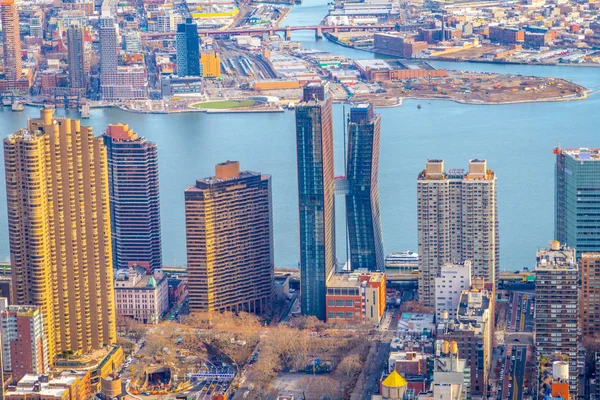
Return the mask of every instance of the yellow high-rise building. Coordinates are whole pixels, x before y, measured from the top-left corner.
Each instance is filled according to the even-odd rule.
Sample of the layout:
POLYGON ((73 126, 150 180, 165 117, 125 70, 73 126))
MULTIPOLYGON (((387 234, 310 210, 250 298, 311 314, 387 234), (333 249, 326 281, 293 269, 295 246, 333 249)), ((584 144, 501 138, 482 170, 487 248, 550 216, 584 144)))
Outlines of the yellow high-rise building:
POLYGON ((21 129, 4 140, 4 146, 10 245, 14 298, 20 305, 33 304, 42 308, 50 358, 62 353, 86 353, 116 342, 116 334, 107 161, 107 154, 101 138, 94 138, 91 127, 81 126, 79 120, 53 117, 53 110, 42 108, 40 119, 29 119, 27 129, 21 129))
POLYGON ((220 56, 216 53, 202 53, 200 61, 201 61, 203 72, 203 77, 208 78, 220 78, 221 74, 220 56))

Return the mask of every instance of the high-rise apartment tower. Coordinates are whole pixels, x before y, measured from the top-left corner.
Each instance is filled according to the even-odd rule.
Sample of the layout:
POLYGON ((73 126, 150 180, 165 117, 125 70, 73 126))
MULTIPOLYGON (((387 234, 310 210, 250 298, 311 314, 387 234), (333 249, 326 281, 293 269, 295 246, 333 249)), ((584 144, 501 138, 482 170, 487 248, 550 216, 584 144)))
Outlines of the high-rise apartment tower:
POLYGON ((188 18, 185 23, 177 24, 176 41, 176 53, 177 75, 181 77, 186 76, 201 76, 200 60, 199 41, 197 28, 197 24, 193 23, 192 19, 188 18))
POLYGON ((534 336, 538 362, 544 357, 551 363, 554 360, 562 360, 566 357, 569 361, 569 390, 573 399, 577 399, 578 365, 578 330, 580 318, 579 314, 578 285, 578 269, 575 259, 575 250, 555 241, 550 243, 550 248, 538 250, 537 254, 535 300, 535 329, 534 336))
POLYGON ((305 86, 302 101, 296 107, 297 159, 299 197, 300 253, 301 285, 301 309, 303 314, 315 316, 322 320, 326 320, 326 283, 334 272, 336 260, 335 249, 335 210, 332 102, 327 96, 325 87, 319 84, 312 83, 305 86))
POLYGON ((104 97, 111 95, 111 87, 118 85, 118 43, 117 30, 114 19, 109 16, 102 16, 99 21, 100 56, 100 79, 101 89, 104 97))
POLYGON ((2 25, 3 44, 4 66, 4 72, 6 80, 15 81, 19 79, 22 75, 21 45, 19 19, 17 8, 14 0, 1 0, 0 6, 0 10, 2 25))
POLYGON ((418 206, 418 242, 420 258, 419 285, 419 300, 429 306, 435 306, 435 278, 439 276, 440 268, 445 263, 460 264, 471 260, 473 276, 480 276, 495 285, 499 270, 499 250, 498 221, 496 195, 496 177, 493 171, 488 169, 486 160, 473 159, 469 163, 469 172, 459 169, 444 170, 444 160, 427 160, 426 169, 419 174, 417 182, 418 206))
POLYGON ((235 161, 227 161, 216 166, 215 176, 197 180, 196 185, 185 189, 186 236, 188 267, 189 306, 192 311, 241 311, 262 313, 269 309, 272 302, 274 266, 271 191, 270 176, 248 171, 240 171, 239 163, 235 161))
POLYGON ((70 85, 73 88, 85 89, 87 85, 86 56, 84 34, 84 29, 81 25, 73 24, 67 29, 68 54, 70 85))
POLYGON ((91 127, 81 126, 80 121, 53 117, 52 109, 41 109, 39 119, 29 119, 27 128, 21 129, 4 139, 4 149, 10 249, 14 298, 18 305, 38 305, 43 313, 50 357, 63 352, 85 353, 116 342, 116 336, 107 158, 102 139, 93 136, 91 127))
POLYGON ((582 252, 600 252, 600 214, 593 211, 600 209, 600 198, 597 194, 600 190, 600 149, 579 148, 575 149, 569 149, 555 148, 556 158, 555 191, 555 239, 576 250, 578 260, 582 252))
POLYGON ((582 336, 583 340, 592 338, 600 332, 600 251, 593 253, 581 253, 581 257, 579 261, 580 266, 581 296, 581 303, 580 308, 582 336))
POLYGON ((158 158, 157 146, 136 133, 125 124, 109 125, 103 137, 107 152, 110 195, 113 262, 116 268, 121 269, 136 264, 154 270, 162 267, 158 158))
POLYGON ((381 124, 381 118, 379 114, 374 114, 372 104, 359 104, 351 108, 348 125, 348 139, 346 169, 346 175, 348 190, 346 197, 346 212, 348 227, 350 258, 350 265, 352 269, 384 270, 384 258, 381 227, 378 186, 379 143, 381 124))

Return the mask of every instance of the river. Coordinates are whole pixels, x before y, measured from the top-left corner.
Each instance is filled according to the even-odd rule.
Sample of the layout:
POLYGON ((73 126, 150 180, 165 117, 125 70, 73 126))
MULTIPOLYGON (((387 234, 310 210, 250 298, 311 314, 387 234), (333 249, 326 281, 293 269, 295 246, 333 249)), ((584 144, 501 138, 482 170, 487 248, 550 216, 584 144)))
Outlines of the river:
MULTIPOLYGON (((467 105, 446 101, 424 101, 406 100, 401 107, 378 109, 382 116, 380 164, 380 199, 385 251, 417 250, 416 209, 416 177, 424 167, 426 158, 443 158, 448 168, 466 168, 470 158, 485 158, 498 177, 498 194, 502 270, 511 270, 534 266, 536 248, 544 246, 553 238, 554 168, 553 148, 559 144, 566 147, 600 147, 600 96, 594 94, 584 101, 506 105, 467 105)), ((160 165, 163 261, 167 265, 183 265, 186 261, 183 189, 195 183, 195 179, 213 174, 214 164, 226 160, 239 160, 242 168, 272 174, 276 266, 295 266, 298 262, 298 224, 294 112, 266 114, 214 114, 146 115, 129 113, 114 109, 95 110, 85 124, 92 125, 96 134, 101 134, 109 123, 127 123, 137 132, 158 144, 160 165)), ((592 68, 478 64, 434 62, 439 67, 529 75, 555 76, 571 80, 595 91, 600 90, 600 70, 592 68)), ((302 5, 293 7, 284 24, 295 25, 317 24, 328 8, 323 0, 305 0, 302 5)), ((315 41, 313 32, 294 32, 291 39, 302 41, 304 46, 340 53, 352 58, 373 58, 374 54, 341 47, 324 40, 315 41)), ((18 114, 4 107, 0 112, 2 137, 26 125, 26 117, 36 117, 40 111, 31 107, 18 114)), ((9 260, 4 175, 2 170, 0 181, 0 260, 9 260)), ((335 105, 334 113, 336 175, 343 175, 342 105, 335 105)), ((345 261, 343 198, 337 198, 338 260, 345 261)), ((69 112, 68 116, 77 117, 77 113, 69 112)))

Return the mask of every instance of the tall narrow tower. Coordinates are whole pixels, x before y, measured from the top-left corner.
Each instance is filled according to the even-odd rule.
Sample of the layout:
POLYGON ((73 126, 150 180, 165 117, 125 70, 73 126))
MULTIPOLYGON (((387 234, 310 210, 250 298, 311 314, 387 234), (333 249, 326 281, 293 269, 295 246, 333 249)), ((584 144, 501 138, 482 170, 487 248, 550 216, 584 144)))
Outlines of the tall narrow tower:
POLYGON ((118 84, 117 76, 118 58, 118 44, 117 31, 114 19, 109 16, 102 16, 99 21, 100 56, 100 78, 101 90, 104 97, 110 97, 112 94, 110 89, 118 84))
POLYGON ((470 160, 468 173, 461 169, 451 169, 445 172, 443 160, 428 160, 425 170, 421 172, 417 181, 418 207, 418 242, 420 258, 419 285, 419 300, 429 306, 435 306, 435 278, 439 275, 441 266, 447 263, 460 264, 471 260, 473 276, 483 277, 485 281, 496 285, 496 278, 499 272, 499 243, 496 192, 496 177, 493 171, 488 169, 486 160, 470 160))
POLYGON ((84 37, 84 30, 82 26, 74 24, 69 27, 67 32, 68 46, 69 75, 70 79, 70 86, 73 88, 85 89, 87 87, 85 42, 84 37))
POLYGON ((327 96, 325 87, 319 84, 309 84, 304 87, 303 100, 296 108, 297 158, 298 168, 300 237, 301 299, 301 307, 303 315, 312 315, 322 320, 326 320, 326 283, 335 270, 336 257, 335 250, 335 207, 332 102, 327 96))
POLYGON ((4 67, 5 78, 10 81, 17 81, 22 75, 21 45, 19 19, 17 8, 14 0, 1 0, 0 7, 2 25, 3 41, 4 67))
POLYGON ((240 171, 239 163, 234 160, 216 165, 215 176, 197 180, 196 185, 185 189, 186 236, 188 263, 188 285, 191 310, 212 312, 217 311, 241 311, 262 313, 270 308, 273 291, 273 278, 274 270, 271 191, 270 176, 248 171, 240 171))
POLYGON ((80 121, 63 118, 55 119, 51 109, 41 109, 40 119, 29 119, 27 129, 21 129, 4 139, 4 148, 10 248, 14 296, 18 305, 38 305, 43 312, 50 357, 64 352, 85 353, 116 342, 116 336, 107 162, 106 150, 101 139, 93 136, 91 127, 81 126, 80 121))
POLYGON ((346 197, 346 213, 348 226, 350 253, 350 265, 352 269, 363 269, 384 271, 384 261, 379 202, 378 186, 379 143, 381 124, 381 118, 379 114, 374 114, 372 104, 361 104, 352 106, 348 126, 348 144, 346 170, 346 177, 348 185, 348 193, 346 197))
POLYGON ((192 22, 192 19, 188 18, 185 23, 177 24, 176 41, 176 54, 177 72, 178 76, 201 76, 200 62, 199 43, 198 33, 196 24, 192 22))
POLYGON ((160 209, 158 165, 158 153, 157 146, 136 133, 125 124, 109 125, 103 137, 107 149, 110 196, 113 259, 115 268, 126 268, 133 263, 155 270, 162 267, 160 209))

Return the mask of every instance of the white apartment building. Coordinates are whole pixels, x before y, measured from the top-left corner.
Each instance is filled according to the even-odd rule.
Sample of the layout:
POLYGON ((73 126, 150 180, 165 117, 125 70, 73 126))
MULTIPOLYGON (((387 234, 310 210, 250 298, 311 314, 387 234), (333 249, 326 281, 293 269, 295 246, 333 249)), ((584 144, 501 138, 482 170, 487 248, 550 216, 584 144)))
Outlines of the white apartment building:
POLYGON ((444 310, 448 311, 448 320, 454 320, 457 316, 457 310, 459 305, 461 294, 464 290, 470 289, 471 285, 471 274, 472 270, 470 261, 465 261, 464 264, 446 264, 441 267, 440 276, 435 278, 435 301, 436 321, 441 321, 441 312, 444 310))

